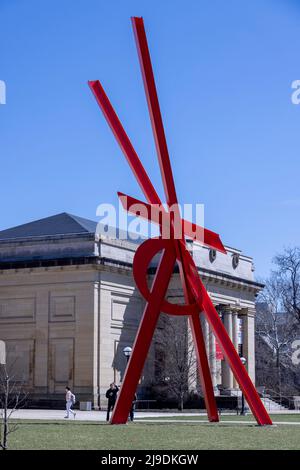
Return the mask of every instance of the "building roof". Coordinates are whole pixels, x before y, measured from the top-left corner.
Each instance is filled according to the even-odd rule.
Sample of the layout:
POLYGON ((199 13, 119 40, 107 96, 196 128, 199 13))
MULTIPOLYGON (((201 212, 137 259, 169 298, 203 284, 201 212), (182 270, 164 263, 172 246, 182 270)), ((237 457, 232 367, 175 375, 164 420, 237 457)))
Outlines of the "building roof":
MULTIPOLYGON (((102 264, 123 266, 127 269, 131 269, 135 250, 133 246, 141 243, 145 239, 141 234, 125 231, 64 212, 52 216, 0 231, 0 270, 11 269, 20 269, 25 267, 60 266, 76 264, 102 264), (98 236, 102 239, 103 243, 98 244, 98 236)), ((209 257, 209 249, 193 249, 193 255, 196 265, 200 267, 203 274, 209 274, 217 278, 224 278, 248 284, 257 290, 264 286, 255 282, 253 278, 252 259, 241 254, 237 269, 233 268, 232 259, 233 249, 228 249, 227 255, 220 253, 213 265, 209 257)), ((154 259, 153 266, 158 261, 154 259)))
POLYGON ((58 214, 21 225, 0 231, 0 241, 3 240, 16 239, 32 237, 37 237, 59 235, 77 234, 84 233, 96 233, 97 222, 83 218, 64 212, 59 214, 58 214))

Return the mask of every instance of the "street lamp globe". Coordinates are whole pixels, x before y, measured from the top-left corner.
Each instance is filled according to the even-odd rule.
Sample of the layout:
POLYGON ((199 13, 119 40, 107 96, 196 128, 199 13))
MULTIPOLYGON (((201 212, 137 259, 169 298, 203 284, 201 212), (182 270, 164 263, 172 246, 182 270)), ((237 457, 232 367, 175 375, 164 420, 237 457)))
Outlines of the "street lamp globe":
POLYGON ((132 350, 132 348, 128 346, 126 346, 123 350, 123 352, 125 356, 125 357, 129 358, 131 354, 132 350))

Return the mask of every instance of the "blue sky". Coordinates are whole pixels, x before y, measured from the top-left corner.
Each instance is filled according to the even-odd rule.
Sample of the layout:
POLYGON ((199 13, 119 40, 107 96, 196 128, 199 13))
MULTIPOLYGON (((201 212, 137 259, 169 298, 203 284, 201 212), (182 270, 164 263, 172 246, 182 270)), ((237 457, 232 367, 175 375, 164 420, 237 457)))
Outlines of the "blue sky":
POLYGON ((96 220, 96 207, 102 202, 116 203, 118 190, 139 198, 143 197, 86 83, 90 79, 100 79, 154 183, 162 195, 162 188, 131 25, 130 16, 143 16, 146 28, 179 199, 183 203, 205 203, 205 226, 220 233, 224 243, 238 248, 254 258, 257 277, 269 275, 272 257, 286 246, 299 244, 300 217, 299 158, 300 107, 291 103, 291 82, 300 78, 300 3, 292 0, 252 0, 248 2, 237 0, 162 0, 158 1, 46 0, 0 0, 0 79, 7 83, 7 105, 0 105, 0 138, 1 182, 0 187, 1 229, 64 211, 96 220))

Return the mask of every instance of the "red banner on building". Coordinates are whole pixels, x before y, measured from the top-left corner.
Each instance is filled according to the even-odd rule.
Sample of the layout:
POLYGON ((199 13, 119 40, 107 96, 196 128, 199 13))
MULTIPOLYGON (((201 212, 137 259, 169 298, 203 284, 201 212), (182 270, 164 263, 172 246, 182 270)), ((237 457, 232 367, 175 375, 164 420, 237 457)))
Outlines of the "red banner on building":
POLYGON ((222 351, 218 342, 216 340, 216 359, 219 360, 223 360, 224 358, 223 352, 222 351))

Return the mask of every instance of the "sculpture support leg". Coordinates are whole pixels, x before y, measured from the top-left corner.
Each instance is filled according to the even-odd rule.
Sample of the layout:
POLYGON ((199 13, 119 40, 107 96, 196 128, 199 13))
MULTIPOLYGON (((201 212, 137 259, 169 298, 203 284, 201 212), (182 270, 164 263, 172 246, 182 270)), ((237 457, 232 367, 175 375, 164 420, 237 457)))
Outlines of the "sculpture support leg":
MULTIPOLYGON (((175 246, 176 250, 165 250, 161 260, 135 342, 131 359, 126 370, 123 382, 112 419, 112 423, 126 423, 133 398, 144 364, 168 285, 176 258, 182 263, 183 275, 183 287, 188 291, 188 297, 195 297, 200 311, 204 310, 205 314, 229 364, 259 424, 272 424, 270 419, 221 321, 200 279, 195 265, 192 259, 185 264, 185 245, 183 236, 182 240, 176 241, 175 246)), ((157 94, 148 46, 142 18, 134 18, 133 23, 144 81, 145 88, 163 182, 169 208, 175 204, 177 208, 177 198, 157 94)), ((129 140, 105 93, 99 82, 89 82, 91 88, 141 187, 148 200, 153 205, 161 202, 151 182, 129 140)), ((206 380, 206 364, 207 360, 199 317, 191 321, 196 343, 197 354, 203 368, 201 374, 210 398, 210 382, 206 380)), ((221 244, 221 251, 226 252, 225 248, 221 244)), ((210 403, 211 409, 213 415, 213 403, 210 403)))
POLYGON ((196 300, 198 299, 199 307, 203 308, 207 319, 219 343, 224 355, 230 366, 236 379, 237 380, 254 415, 259 425, 271 425, 272 422, 245 368, 241 362, 240 358, 231 341, 222 322, 217 313, 197 273, 193 272, 189 272, 188 278, 196 300))
POLYGON ((170 249, 166 249, 163 254, 154 279, 150 297, 145 307, 143 315, 133 347, 132 353, 126 370, 111 420, 111 424, 126 424, 132 403, 142 371, 160 313, 161 304, 165 297, 176 259, 176 255, 175 250, 170 249))
POLYGON ((205 402, 207 413, 209 421, 214 422, 218 422, 219 420, 218 412, 214 394, 208 361, 207 357, 205 344, 202 331, 199 315, 195 315, 189 316, 189 322, 191 329, 195 346, 196 358, 197 356, 198 371, 199 375, 205 402))
MULTIPOLYGON (((195 347, 199 378, 201 384, 209 422, 215 422, 219 421, 218 413, 210 371, 202 329, 200 320, 199 313, 189 316, 189 322, 195 347)), ((182 243, 176 241, 175 245, 181 280, 183 288, 185 300, 187 304, 194 302, 194 297, 187 279, 187 273, 189 268, 186 263, 186 259, 182 250, 182 243)))

